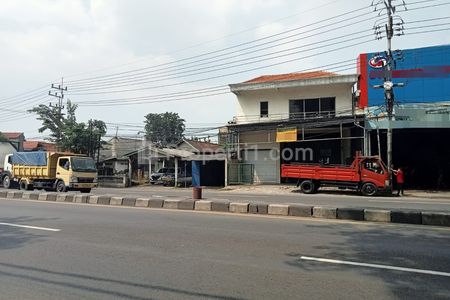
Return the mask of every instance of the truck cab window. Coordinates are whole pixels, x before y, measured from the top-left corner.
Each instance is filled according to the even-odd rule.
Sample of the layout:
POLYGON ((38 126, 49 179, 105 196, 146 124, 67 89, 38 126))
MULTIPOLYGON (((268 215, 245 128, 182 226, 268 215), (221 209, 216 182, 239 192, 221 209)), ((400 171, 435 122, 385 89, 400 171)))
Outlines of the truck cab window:
POLYGON ((70 166, 70 164, 69 159, 60 159, 59 162, 59 166, 67 170, 69 170, 70 166))
POLYGON ((378 161, 364 161, 363 165, 364 167, 364 169, 380 174, 384 174, 384 171, 382 167, 378 161))

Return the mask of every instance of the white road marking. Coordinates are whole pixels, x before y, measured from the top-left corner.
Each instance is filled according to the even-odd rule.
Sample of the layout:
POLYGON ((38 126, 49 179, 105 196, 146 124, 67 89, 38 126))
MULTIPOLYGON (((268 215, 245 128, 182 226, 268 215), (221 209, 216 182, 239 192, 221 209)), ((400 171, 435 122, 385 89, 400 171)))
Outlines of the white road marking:
POLYGON ((368 200, 368 202, 372 202, 387 203, 394 203, 413 204, 427 204, 431 205, 438 204, 445 204, 449 205, 450 203, 450 202, 434 201, 407 201, 385 200, 368 200))
POLYGON ((4 223, 0 222, 0 226, 6 226, 17 227, 31 229, 47 231, 58 232, 62 230, 60 229, 51 228, 41 227, 27 225, 17 224, 8 223, 4 223))
POLYGON ((337 264, 349 265, 365 267, 383 269, 393 270, 407 272, 418 273, 432 275, 443 276, 450 277, 450 273, 437 271, 409 268, 384 265, 365 263, 363 263, 348 261, 329 259, 305 256, 301 256, 302 260, 322 262, 326 263, 337 264))

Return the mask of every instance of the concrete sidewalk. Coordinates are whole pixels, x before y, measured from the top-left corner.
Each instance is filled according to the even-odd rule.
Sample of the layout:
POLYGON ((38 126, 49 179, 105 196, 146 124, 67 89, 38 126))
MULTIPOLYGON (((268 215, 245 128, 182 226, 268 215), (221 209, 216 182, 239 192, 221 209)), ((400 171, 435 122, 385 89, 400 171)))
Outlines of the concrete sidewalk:
MULTIPOLYGON (((214 190, 225 192, 236 193, 246 193, 265 194, 269 195, 290 194, 300 189, 295 185, 281 184, 279 185, 248 185, 230 186, 223 188, 214 190)), ((407 197, 421 198, 436 199, 441 199, 450 200, 450 191, 424 190, 406 190, 404 196, 407 197)), ((329 192, 339 191, 335 188, 321 188, 320 191, 331 191, 329 192)), ((341 191, 343 194, 349 191, 341 191)), ((394 191, 393 195, 396 196, 396 191, 394 191)))

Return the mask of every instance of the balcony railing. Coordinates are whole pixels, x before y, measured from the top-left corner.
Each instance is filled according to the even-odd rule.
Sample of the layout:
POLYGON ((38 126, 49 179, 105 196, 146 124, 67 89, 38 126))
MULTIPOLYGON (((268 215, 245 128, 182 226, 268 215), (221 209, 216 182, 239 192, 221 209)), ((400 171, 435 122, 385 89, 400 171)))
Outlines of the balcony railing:
POLYGON ((319 112, 308 112, 292 113, 274 114, 270 114, 266 116, 256 115, 234 116, 232 121, 229 123, 235 124, 258 123, 286 121, 305 120, 323 119, 332 118, 336 115, 336 111, 323 111, 319 112))

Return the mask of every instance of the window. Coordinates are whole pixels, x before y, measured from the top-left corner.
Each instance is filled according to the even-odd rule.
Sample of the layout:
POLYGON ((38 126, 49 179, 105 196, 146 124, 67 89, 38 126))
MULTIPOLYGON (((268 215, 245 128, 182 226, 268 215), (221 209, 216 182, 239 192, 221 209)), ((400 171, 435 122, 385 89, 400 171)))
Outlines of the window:
POLYGON ((364 169, 380 174, 384 174, 384 170, 382 166, 380 165, 378 161, 369 160, 365 160, 363 163, 363 165, 364 169))
POLYGON ((317 113, 318 115, 320 111, 320 99, 316 98, 317 99, 305 99, 305 117, 307 118, 311 118, 317 117, 317 113))
POLYGON ((302 118, 304 118, 304 101, 302 100, 290 100, 289 103, 289 114, 291 119, 302 118))
POLYGON ((299 119, 314 118, 322 116, 323 117, 331 117, 335 115, 335 97, 327 97, 325 98, 299 99, 289 100, 289 111, 290 119, 299 119))
POLYGON ((71 167, 68 166, 70 166, 69 159, 67 158, 61 158, 59 161, 59 166, 67 170, 71 167))
POLYGON ((260 104, 260 116, 261 118, 268 117, 269 112, 268 111, 268 101, 261 101, 260 104))
POLYGON ((323 116, 334 116, 335 114, 335 98, 333 97, 329 97, 327 98, 321 98, 320 101, 320 114, 323 116))

